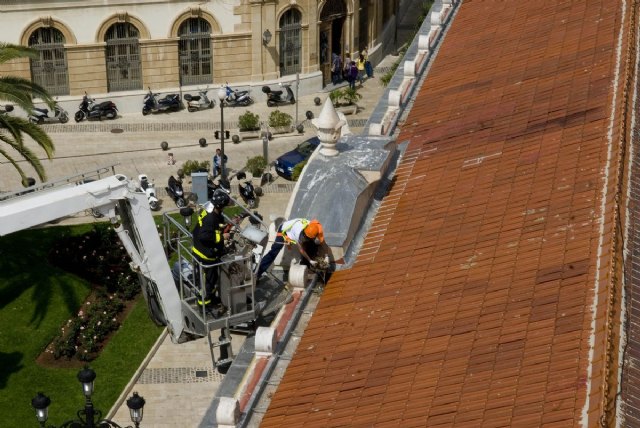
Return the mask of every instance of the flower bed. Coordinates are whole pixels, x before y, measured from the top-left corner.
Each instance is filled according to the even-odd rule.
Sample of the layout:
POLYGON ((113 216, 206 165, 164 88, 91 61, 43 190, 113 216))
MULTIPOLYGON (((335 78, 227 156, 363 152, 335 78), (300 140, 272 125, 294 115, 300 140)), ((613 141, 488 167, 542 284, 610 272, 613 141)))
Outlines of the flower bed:
POLYGON ((126 306, 126 302, 135 298, 140 291, 140 286, 136 275, 132 274, 129 268, 129 257, 112 228, 98 223, 93 230, 83 235, 66 237, 55 243, 49 255, 50 262, 83 278, 92 283, 93 291, 91 295, 78 312, 75 318, 69 319, 61 328, 60 332, 47 349, 57 359, 64 357, 69 360, 75 357, 82 361, 90 361, 96 358, 111 333, 118 329, 120 325, 119 318, 126 306))

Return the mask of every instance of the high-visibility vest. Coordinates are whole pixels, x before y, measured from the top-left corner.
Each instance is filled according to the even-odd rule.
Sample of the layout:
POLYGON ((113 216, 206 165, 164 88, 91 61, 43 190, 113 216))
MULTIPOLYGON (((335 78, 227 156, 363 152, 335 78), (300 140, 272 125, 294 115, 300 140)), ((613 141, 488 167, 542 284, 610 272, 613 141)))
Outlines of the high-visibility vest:
POLYGON ((294 219, 284 222, 281 228, 281 234, 286 244, 298 244, 297 240, 306 227, 309 225, 310 221, 306 219, 301 218, 297 219, 294 219))

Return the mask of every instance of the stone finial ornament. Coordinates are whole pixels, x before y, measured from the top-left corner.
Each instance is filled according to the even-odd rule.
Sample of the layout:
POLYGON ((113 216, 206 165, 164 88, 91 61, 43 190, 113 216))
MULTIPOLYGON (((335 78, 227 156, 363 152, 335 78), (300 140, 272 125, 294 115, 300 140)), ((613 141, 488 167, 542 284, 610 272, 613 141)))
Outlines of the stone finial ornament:
POLYGON ((337 156, 339 153, 335 147, 337 141, 341 135, 341 129, 346 123, 345 121, 340 119, 329 97, 328 96, 318 117, 318 118, 312 120, 312 124, 318 129, 318 136, 322 146, 320 150, 320 153, 325 156, 337 156))

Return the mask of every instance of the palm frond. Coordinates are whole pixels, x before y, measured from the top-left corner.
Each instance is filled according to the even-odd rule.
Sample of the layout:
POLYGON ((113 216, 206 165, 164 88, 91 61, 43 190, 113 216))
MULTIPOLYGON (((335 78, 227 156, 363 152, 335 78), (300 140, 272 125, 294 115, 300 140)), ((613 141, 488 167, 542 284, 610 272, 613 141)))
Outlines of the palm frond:
MULTIPOLYGON (((48 159, 51 159, 54 153, 55 149, 53 142, 47 134, 43 131, 41 127, 28 121, 28 120, 16 117, 13 117, 10 121, 14 130, 18 130, 20 134, 26 134, 39 146, 45 151, 48 159)), ((22 135, 19 139, 23 142, 22 135)))
POLYGON ((39 54, 36 50, 25 46, 8 43, 0 42, 0 64, 10 61, 14 59, 25 58, 33 58, 38 59, 39 54))
MULTIPOLYGON (((26 182, 27 177, 26 175, 22 169, 12 156, 5 150, 0 145, 0 156, 1 156, 7 159, 12 166, 17 170, 21 178, 21 182, 26 182)), ((0 134, 0 141, 7 143, 7 142, 4 137, 0 134)))
MULTIPOLYGON (((6 114, 0 114, 0 142, 14 150, 32 167, 42 181, 46 180, 45 171, 40 161, 33 151, 25 145, 23 135, 27 135, 41 148, 45 151, 48 159, 52 158, 54 151, 54 144, 48 135, 38 126, 24 119, 6 114)), ((55 103, 53 99, 41 85, 19 77, 11 76, 0 76, 0 99, 17 105, 29 113, 34 109, 33 96, 41 99, 52 109, 55 103)), ((23 46, 0 42, 0 64, 20 58, 38 58, 39 54, 36 50, 23 46)), ((17 162, 4 147, 0 147, 0 156, 4 156, 14 167, 20 175, 23 183, 26 183, 26 175, 17 162)))
POLYGON ((38 126, 24 119, 5 115, 0 115, 0 124, 3 126, 0 130, 0 140, 9 146, 23 157, 35 171, 42 181, 46 180, 46 174, 43 166, 35 153, 24 144, 23 134, 30 136, 45 152, 48 159, 52 158, 54 151, 54 146, 49 136, 38 126))
POLYGON ((38 84, 25 79, 13 76, 4 76, 0 78, 0 100, 4 100, 18 105, 25 110, 29 112, 33 109, 33 97, 41 98, 51 108, 53 108, 54 102, 53 98, 49 95, 45 88, 38 84))

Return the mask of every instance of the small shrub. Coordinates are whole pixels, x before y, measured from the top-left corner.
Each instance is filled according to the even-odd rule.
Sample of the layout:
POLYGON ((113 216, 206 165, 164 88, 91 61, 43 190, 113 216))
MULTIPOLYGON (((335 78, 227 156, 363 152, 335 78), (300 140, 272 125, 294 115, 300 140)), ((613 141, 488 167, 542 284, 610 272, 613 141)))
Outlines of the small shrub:
POLYGON ((338 106, 340 100, 343 96, 343 92, 342 89, 334 89, 329 93, 329 97, 331 101, 334 106, 338 106))
POLYGON ((183 171, 184 175, 190 175, 194 172, 208 172, 210 169, 210 161, 187 160, 183 164, 181 168, 183 171))
POLYGON ((245 113, 239 116, 239 131, 251 131, 260 129, 259 119, 259 115, 252 113, 248 109, 245 113))
POLYGON ((290 127, 293 121, 292 116, 286 113, 282 112, 278 110, 276 110, 270 113, 269 120, 269 126, 274 128, 279 127, 290 127))
POLYGON ((415 27, 415 32, 419 31, 420 28, 424 20, 427 16, 434 2, 433 0, 425 0, 421 6, 421 12, 417 20, 415 27))
MULTIPOLYGON (((400 59, 393 64, 390 70, 381 77, 381 82, 383 86, 387 86, 398 68, 401 61, 402 60, 400 59)), ((401 54, 401 58, 403 57, 403 54, 401 54)))
POLYGON ((304 161, 296 164, 292 172, 292 180, 296 182, 299 178, 301 174, 303 169, 306 165, 307 164, 307 160, 304 161))
POLYGON ((254 177, 260 176, 263 172, 267 165, 266 159, 262 156, 257 156, 248 159, 245 168, 246 170, 251 172, 254 177))
POLYGON ((352 105, 353 104, 361 99, 362 99, 362 95, 354 88, 347 88, 343 90, 342 94, 342 98, 348 105, 352 105))

